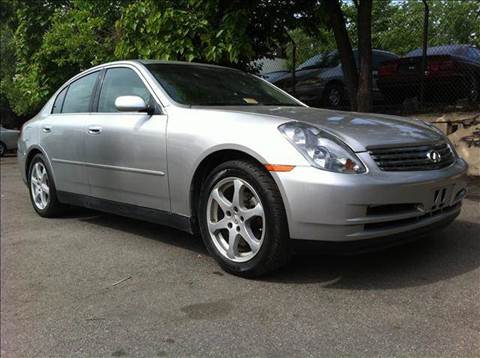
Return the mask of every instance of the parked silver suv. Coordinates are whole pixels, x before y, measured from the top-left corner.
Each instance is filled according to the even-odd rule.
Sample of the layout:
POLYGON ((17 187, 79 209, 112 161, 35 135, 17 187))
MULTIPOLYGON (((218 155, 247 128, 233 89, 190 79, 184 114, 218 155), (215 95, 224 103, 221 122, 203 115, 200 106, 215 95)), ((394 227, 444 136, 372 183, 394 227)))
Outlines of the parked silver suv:
POLYGON ((96 66, 72 78, 57 91, 36 117, 25 124, 20 138, 18 159, 23 177, 29 188, 33 207, 41 216, 50 217, 61 212, 63 204, 79 205, 168 225, 193 233, 200 232, 210 253, 225 270, 239 275, 254 276, 268 272, 287 262, 294 242, 316 241, 351 244, 362 248, 371 244, 404 242, 399 233, 411 239, 420 231, 430 230, 450 222, 458 215, 465 190, 466 163, 460 159, 445 136, 433 127, 419 120, 370 114, 338 112, 310 108, 267 82, 237 70, 207 65, 151 61, 123 61, 96 66))

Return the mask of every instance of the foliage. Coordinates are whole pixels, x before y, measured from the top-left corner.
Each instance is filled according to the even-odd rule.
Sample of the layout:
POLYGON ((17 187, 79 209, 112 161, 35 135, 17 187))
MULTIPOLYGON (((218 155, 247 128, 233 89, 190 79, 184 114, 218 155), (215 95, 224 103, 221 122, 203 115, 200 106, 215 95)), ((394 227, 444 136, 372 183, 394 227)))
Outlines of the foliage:
POLYGON ((216 9, 220 7, 220 1, 204 1, 192 0, 168 1, 142 0, 131 4, 126 8, 116 26, 119 35, 119 39, 115 51, 116 57, 130 59, 132 58, 195 61, 229 64, 247 63, 254 55, 253 49, 248 39, 247 33, 248 17, 244 9, 224 8, 223 14, 219 17, 216 9))
MULTIPOLYGON (((99 0, 0 0, 0 106, 2 110, 12 108, 17 115, 32 116, 60 85, 74 74, 94 65, 111 60, 130 58, 151 58, 216 63, 251 70, 251 60, 263 57, 271 57, 276 53, 286 52, 290 65, 292 48, 287 29, 297 44, 297 65, 317 53, 335 49, 335 42, 325 20, 326 14, 319 11, 319 1, 301 0, 99 0)), ((373 0, 373 47, 386 49, 401 54, 420 46, 422 40, 423 4, 416 0, 393 1, 389 0, 373 0)), ((480 0, 430 0, 431 16, 431 29, 430 44, 467 43, 480 46, 480 0)), ((353 44, 356 45, 356 12, 353 1, 344 0, 342 7, 353 44)))
MULTIPOLYGON (((397 1, 385 0, 374 0, 372 12, 372 48, 387 50, 402 55, 416 48, 422 47, 423 37, 423 25, 424 9, 422 1, 412 0, 397 1)), ((468 44, 480 47, 480 0, 429 0, 430 13, 429 32, 429 46, 451 44, 468 44)), ((290 33, 297 44, 297 66, 316 53, 330 51, 336 47, 332 34, 327 26, 319 26, 317 33, 312 36, 307 35, 304 31, 297 29, 290 33)), ((344 1, 342 8, 346 21, 353 47, 357 45, 356 9, 353 1, 344 1)), ((291 51, 291 44, 287 49, 287 63, 292 64, 291 51)))

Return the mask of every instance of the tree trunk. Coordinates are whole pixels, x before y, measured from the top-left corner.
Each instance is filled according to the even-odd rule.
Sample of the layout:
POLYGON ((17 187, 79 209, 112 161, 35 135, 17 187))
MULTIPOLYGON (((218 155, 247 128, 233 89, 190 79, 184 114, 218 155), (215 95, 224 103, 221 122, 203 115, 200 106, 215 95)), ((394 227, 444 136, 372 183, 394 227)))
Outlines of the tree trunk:
POLYGON ((357 21, 358 25, 357 29, 358 33, 359 77, 358 75, 357 105, 357 110, 361 112, 370 112, 372 107, 372 52, 371 29, 372 5, 372 0, 360 0, 358 7, 357 21))
POLYGON ((339 0, 325 0, 324 4, 329 17, 330 24, 333 30, 344 74, 346 85, 352 111, 357 109, 357 98, 358 78, 357 67, 354 59, 352 47, 346 27, 345 20, 340 5, 339 0))

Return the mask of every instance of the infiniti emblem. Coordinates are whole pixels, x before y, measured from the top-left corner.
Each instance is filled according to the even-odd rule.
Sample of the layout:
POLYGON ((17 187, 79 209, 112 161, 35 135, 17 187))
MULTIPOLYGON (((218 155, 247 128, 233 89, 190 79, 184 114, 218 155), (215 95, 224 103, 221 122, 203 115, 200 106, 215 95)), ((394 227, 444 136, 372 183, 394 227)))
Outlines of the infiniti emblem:
POLYGON ((441 160, 441 156, 439 152, 432 150, 428 152, 427 155, 426 155, 429 160, 434 163, 439 163, 441 160))

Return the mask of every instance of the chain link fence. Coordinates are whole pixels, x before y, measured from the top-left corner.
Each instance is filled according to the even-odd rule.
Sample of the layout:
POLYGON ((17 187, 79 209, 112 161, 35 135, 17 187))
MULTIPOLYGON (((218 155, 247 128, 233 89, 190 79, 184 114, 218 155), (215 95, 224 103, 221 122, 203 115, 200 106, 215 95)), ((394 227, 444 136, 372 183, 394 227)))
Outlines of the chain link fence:
MULTIPOLYGON (((377 112, 401 114, 459 111, 480 111, 480 2, 475 6, 463 1, 430 1, 430 7, 426 8, 422 2, 405 0, 404 2, 383 1, 385 8, 374 8, 372 28, 372 48, 373 110, 377 112), (424 36, 426 36, 428 46, 423 50, 424 36), (425 20, 430 26, 425 27, 425 20)), ((327 31, 323 31, 318 38, 309 37, 300 30, 294 30, 289 33, 291 41, 277 53, 275 58, 264 62, 261 73, 264 78, 311 106, 327 108, 349 109, 348 96, 344 77, 333 35, 327 31)), ((358 58, 354 40, 356 31, 354 20, 348 22, 354 49, 354 57, 358 58)))

